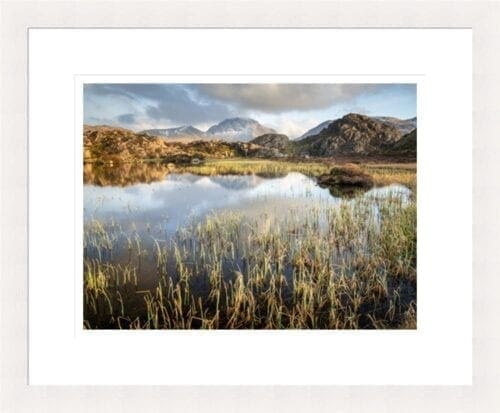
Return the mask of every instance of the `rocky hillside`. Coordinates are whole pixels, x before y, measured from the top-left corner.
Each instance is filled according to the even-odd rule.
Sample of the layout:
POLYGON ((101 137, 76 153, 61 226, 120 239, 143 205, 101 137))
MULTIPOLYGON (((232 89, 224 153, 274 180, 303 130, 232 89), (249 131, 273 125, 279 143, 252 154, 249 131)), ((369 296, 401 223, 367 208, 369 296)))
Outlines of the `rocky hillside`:
MULTIPOLYGON (((407 119, 401 119, 393 117, 371 117, 372 119, 380 121, 386 125, 393 126, 400 131, 403 135, 408 133, 415 129, 417 125, 417 118, 415 117, 407 119)), ((335 120, 327 120, 310 129, 296 140, 300 140, 310 136, 316 135, 318 134, 331 124, 335 120)))
POLYGON ((417 149, 417 131, 415 128, 413 131, 405 135, 399 140, 396 142, 389 148, 386 151, 387 154, 412 156, 416 157, 417 149))
POLYGON ((269 133, 258 136, 249 142, 255 144, 268 148, 272 148, 282 152, 287 152, 291 143, 287 135, 274 133, 269 133))
POLYGON ((156 160, 164 162, 183 163, 193 162, 195 157, 201 160, 208 158, 248 157, 279 158, 287 156, 310 157, 396 157, 407 160, 416 159, 416 129, 404 136, 396 127, 373 118, 357 114, 349 114, 332 122, 318 134, 294 141, 289 139, 286 135, 268 132, 253 138, 248 142, 213 139, 202 139, 183 141, 155 136, 149 136, 146 132, 137 133, 123 128, 106 126, 84 126, 84 161, 88 163, 111 163, 115 164, 148 160, 156 160))
POLYGON ((165 142, 159 138, 153 138, 143 134, 137 134, 132 131, 123 128, 107 126, 90 126, 84 125, 84 159, 88 161, 100 160, 107 161, 120 160, 127 162, 136 159, 140 159, 148 157, 153 158, 167 150, 165 142))
POLYGON ((157 160, 162 162, 183 163, 191 163, 196 157, 199 161, 208 158, 228 158, 237 156, 260 157, 283 157, 282 153, 277 148, 261 146, 255 143, 235 142, 229 142, 218 140, 200 140, 189 142, 168 141, 163 138, 134 132, 123 128, 104 126, 85 126, 83 139, 84 147, 84 163, 98 163, 119 164, 131 162, 139 162, 145 160, 157 160))
POLYGON ((319 133, 296 142, 296 149, 298 153, 314 156, 361 155, 367 155, 381 153, 391 146, 402 137, 401 132, 395 127, 369 117, 364 115, 356 114, 351 113, 333 122, 319 133))
POLYGON ((122 163, 139 161, 147 159, 156 159, 171 162, 190 162, 193 158, 218 157, 222 158, 235 156, 241 154, 241 149, 236 145, 221 141, 196 141, 187 143, 177 142, 171 142, 159 137, 153 137, 121 128, 106 126, 84 126, 84 162, 122 163))

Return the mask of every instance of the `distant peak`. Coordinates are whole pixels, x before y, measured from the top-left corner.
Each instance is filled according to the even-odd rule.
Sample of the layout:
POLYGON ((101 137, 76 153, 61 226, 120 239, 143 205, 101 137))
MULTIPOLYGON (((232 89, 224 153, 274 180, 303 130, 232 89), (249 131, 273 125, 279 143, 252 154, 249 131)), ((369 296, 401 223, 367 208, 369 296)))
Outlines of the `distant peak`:
POLYGON ((226 140, 236 141, 234 140, 247 141, 253 138, 266 133, 275 133, 275 130, 264 126, 254 119, 242 117, 234 117, 232 118, 225 119, 217 124, 210 127, 206 133, 210 135, 214 135, 226 140))
POLYGON ((220 123, 235 122, 254 123, 259 123, 255 120, 250 118, 240 117, 236 117, 232 118, 228 118, 220 122, 220 123))
POLYGON ((183 125, 183 126, 168 128, 148 129, 141 132, 142 133, 155 136, 156 135, 167 137, 171 137, 194 136, 203 136, 204 134, 202 131, 196 128, 191 125, 183 125))

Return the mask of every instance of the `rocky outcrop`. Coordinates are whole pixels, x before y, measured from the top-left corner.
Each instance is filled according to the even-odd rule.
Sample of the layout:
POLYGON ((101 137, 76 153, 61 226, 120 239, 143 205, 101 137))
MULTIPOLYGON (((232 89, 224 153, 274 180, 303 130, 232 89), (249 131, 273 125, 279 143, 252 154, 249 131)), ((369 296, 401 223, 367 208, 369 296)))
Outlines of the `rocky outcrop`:
POLYGON ((286 152, 290 145, 290 140, 287 135, 274 133, 269 133, 258 136, 249 142, 261 146, 267 148, 275 149, 281 152, 286 152))
POLYGON ((83 139, 84 149, 84 162, 91 163, 103 163, 112 165, 149 160, 154 160, 166 163, 182 164, 199 163, 208 157, 225 158, 239 155, 239 149, 232 144, 220 141, 196 141, 187 143, 177 142, 168 142, 162 138, 149 136, 145 134, 137 133, 126 129, 107 126, 85 126, 83 139))
POLYGON ((245 157, 268 158, 281 158, 287 156, 275 148, 262 146, 254 143, 246 143, 238 142, 233 144, 237 151, 239 155, 245 157))
POLYGON ((392 145, 401 138, 401 132, 395 127, 369 117, 358 114, 349 114, 336 120, 318 134, 301 140, 296 142, 298 153, 316 156, 357 155, 367 155, 380 153, 392 145))
POLYGON ((207 158, 229 158, 237 156, 246 157, 271 158, 280 158, 286 156, 274 147, 266 147, 254 143, 234 142, 228 142, 220 140, 202 140, 187 142, 167 141, 163 138, 150 136, 121 128, 106 126, 84 126, 84 163, 102 163, 110 165, 151 160, 164 163, 171 163, 179 165, 192 164, 198 164, 207 158))

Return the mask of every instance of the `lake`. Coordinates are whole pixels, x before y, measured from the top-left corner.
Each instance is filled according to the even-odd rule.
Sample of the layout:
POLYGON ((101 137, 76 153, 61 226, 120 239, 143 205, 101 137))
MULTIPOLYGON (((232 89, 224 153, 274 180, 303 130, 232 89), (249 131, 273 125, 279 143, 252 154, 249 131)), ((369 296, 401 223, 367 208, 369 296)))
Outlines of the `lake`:
MULTIPOLYGON (((193 174, 169 174, 161 182, 145 183, 137 183, 126 187, 114 186, 97 186, 89 184, 84 186, 84 221, 94 218, 104 220, 112 219, 124 225, 133 224, 139 229, 148 226, 156 231, 160 231, 168 236, 173 234, 179 227, 196 217, 201 218, 210 212, 226 210, 237 211, 247 215, 278 214, 284 209, 318 206, 331 206, 340 204, 343 198, 332 196, 328 189, 319 187, 314 179, 297 172, 290 172, 285 177, 267 178, 251 175, 242 175, 198 176, 193 174)), ((366 199, 393 196, 398 196, 406 203, 412 191, 401 185, 393 184, 389 186, 371 189, 363 194, 366 199)))
MULTIPOLYGON (((331 271, 372 254, 377 243, 372 239, 380 228, 381 214, 390 214, 392 203, 401 209, 412 202, 410 189, 398 184, 375 188, 346 197, 333 196, 329 189, 318 186, 316 179, 297 172, 289 172, 279 176, 239 175, 202 176, 191 173, 171 173, 156 175, 154 179, 136 177, 131 183, 109 179, 96 179, 84 185, 84 258, 87 274, 94 272, 103 274, 107 292, 111 282, 122 308, 121 322, 130 327, 133 319, 144 320, 144 301, 153 300, 154 293, 164 295, 163 288, 169 288, 169 297, 175 297, 175 291, 188 287, 185 304, 194 312, 199 299, 214 305, 211 297, 224 286, 226 300, 232 297, 226 290, 236 287, 236 282, 247 283, 255 293, 267 283, 262 277, 271 277, 272 283, 280 276, 280 298, 285 302, 293 302, 297 287, 297 276, 314 276, 307 261, 302 262, 304 251, 331 271), (122 310, 126 300, 128 317, 122 310), (133 288, 124 288, 129 284, 135 284, 133 288)), ((96 327, 107 328, 109 315, 92 314, 86 307, 86 319, 96 327)), ((190 328, 207 327, 208 318, 198 322, 196 317, 190 319, 190 328)), ((171 314, 163 317, 176 328, 187 328, 175 324, 171 314)), ((113 309, 115 304, 108 298, 105 304, 113 309)), ((411 290, 406 305, 416 292, 411 290)), ((116 328, 116 317, 113 322, 111 328, 116 328)))

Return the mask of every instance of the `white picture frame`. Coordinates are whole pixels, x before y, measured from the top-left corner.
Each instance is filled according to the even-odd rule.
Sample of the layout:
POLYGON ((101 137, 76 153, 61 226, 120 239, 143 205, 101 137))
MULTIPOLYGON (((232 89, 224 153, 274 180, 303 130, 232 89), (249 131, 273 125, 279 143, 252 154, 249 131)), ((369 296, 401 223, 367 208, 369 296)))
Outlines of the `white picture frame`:
MULTIPOLYGON (((498 402, 496 394, 489 392, 496 383, 495 378, 488 374, 479 360, 484 357, 491 362, 498 363, 498 354, 491 345, 498 339, 498 332, 489 330, 488 326, 493 324, 494 305, 488 292, 493 290, 494 279, 488 276, 494 267, 491 262, 476 261, 474 269, 484 283, 480 287, 475 277, 475 296, 482 297, 489 310, 476 306, 475 341, 483 351, 475 353, 474 364, 475 378, 468 383, 463 387, 446 387, 444 383, 437 387, 408 386, 403 388, 360 386, 352 389, 340 387, 311 387, 207 388, 163 388, 160 393, 152 388, 141 387, 133 394, 123 387, 116 387, 110 392, 105 389, 74 387, 70 388, 27 386, 27 355, 22 344, 26 337, 26 313, 22 306, 27 303, 25 279, 26 269, 26 233, 14 232, 11 243, 2 246, 2 271, 14 269, 19 278, 8 277, 5 291, 15 291, 15 296, 6 296, 7 300, 2 300, 2 313, 7 321, 3 335, 2 374, 8 374, 8 386, 2 385, 7 390, 7 399, 17 405, 10 411, 29 411, 30 407, 47 403, 56 410, 63 410, 67 403, 78 399, 84 391, 89 397, 80 405, 81 409, 99 404, 102 412, 111 407, 108 396, 121 397, 124 402, 123 409, 132 411, 142 405, 152 410, 157 403, 169 401, 173 409, 193 410, 204 404, 215 410, 220 409, 219 401, 224 399, 234 401, 236 410, 243 411, 268 408, 282 401, 290 410, 313 411, 322 411, 334 398, 339 407, 353 411, 362 411, 369 406, 389 410, 403 408, 418 411, 437 403, 446 411, 453 411, 460 407, 467 411, 481 411, 478 406, 490 407, 498 402), (419 397, 424 390, 428 398, 419 397), (477 325, 478 313, 482 318, 477 325), (189 397, 197 402, 187 402, 189 397), (494 404, 486 404, 489 399, 494 404), (479 271, 482 264, 483 272, 479 271)), ((2 176, 4 187, 13 195, 2 215, 2 228, 17 229, 26 223, 26 210, 17 208, 15 202, 22 205, 26 204, 26 180, 26 158, 21 156, 27 147, 23 146, 8 154, 19 163, 2 176)), ((30 26, 47 25, 46 19, 72 26, 71 10, 48 3, 46 14, 42 15, 23 10, 21 22, 15 19, 21 9, 13 6, 3 8, 12 19, 7 27, 22 39, 27 40, 26 28, 30 26)), ((186 21, 188 15, 192 20, 194 9, 186 5, 150 4, 148 10, 142 9, 138 12, 132 3, 124 7, 122 14, 126 22, 134 26, 142 21, 149 25, 155 25, 150 16, 162 10, 169 10, 169 15, 161 26, 173 26, 175 17, 180 21, 186 21)), ((328 16, 338 22, 327 26, 340 26, 343 16, 347 25, 353 20, 344 14, 333 18, 333 12, 341 7, 345 14, 348 8, 353 12, 363 10, 364 15, 369 15, 370 10, 378 10, 369 5, 335 5, 315 5, 308 20, 310 26, 325 26, 324 16, 328 16)), ((255 3, 236 7, 239 11, 233 16, 234 11, 225 14, 223 20, 238 16, 245 16, 230 21, 240 22, 240 26, 250 26, 252 19, 255 23, 270 10, 264 11, 264 5, 255 3)), ((17 111, 2 105, 3 117, 9 116, 18 125, 23 125, 24 116, 13 116, 14 113, 22 113, 22 101, 26 102, 26 94, 18 93, 3 81, 7 95, 12 96, 13 106, 17 111)), ((487 149, 475 132, 475 166, 480 173, 493 164, 488 152, 495 148, 494 143, 487 149)), ((26 123, 16 131, 11 123, 2 122, 3 145, 13 142, 17 135, 18 142, 25 142, 26 123)), ((486 20, 493 18, 494 12, 488 16, 480 13, 485 10, 477 6, 476 13, 471 13, 469 19, 458 20, 472 22, 466 25, 482 33, 493 28, 480 25, 486 20)), ((200 5, 193 15, 198 26, 206 26, 209 20, 216 25, 223 21, 216 17, 211 20, 201 13, 205 7, 221 7, 214 4, 200 5)), ((302 6, 289 7, 288 12, 270 26, 295 26, 292 11, 305 11, 302 6), (288 17, 289 24, 284 24, 288 17)), ((387 6, 388 14, 379 19, 381 25, 390 25, 391 16, 394 22, 406 15, 400 8, 387 6)), ((494 103, 486 89, 476 85, 484 85, 485 80, 476 78, 475 89, 484 94, 485 99, 473 107, 487 110, 486 102, 494 103)), ((87 19, 88 25, 98 21, 97 14, 86 15, 95 5, 82 5, 80 11, 87 19)), ((474 132, 487 131, 488 126, 492 126, 485 115, 478 115, 483 124, 474 124, 474 132)), ((434 14, 433 21, 440 18, 450 26, 452 20, 444 7, 434 14)), ((114 12, 112 8, 101 7, 98 15, 111 21, 114 12)), ((486 199, 491 195, 485 186, 477 185, 474 193, 486 199)), ((479 238, 480 233, 475 231, 475 241, 482 243, 495 240, 494 231, 487 237, 479 238)), ((24 78, 14 71, 5 70, 10 79, 17 79, 21 84, 24 78)), ((26 56, 19 52, 26 49, 26 43, 20 50, 10 51, 26 64, 26 56)), ((484 203, 474 213, 493 213, 484 203)), ((489 55, 480 47, 479 58, 485 59, 489 55)), ((415 15, 413 25, 426 22, 415 15)), ((485 244, 485 251, 492 251, 495 244, 485 244)), ((481 219, 476 229, 486 229, 481 219)), ((418 6, 413 4, 414 10, 423 10, 418 6)), ((271 9, 279 6, 273 2, 271 9)), ((489 220, 488 225, 498 225, 489 220)), ((482 67, 489 67, 484 60, 482 67)), ((172 382, 168 384, 187 384, 172 382)), ((379 3, 378 7, 387 7, 379 3)), ((407 17, 404 23, 409 25, 407 17)), ((465 235, 471 237, 471 231, 465 235)), ((240 384, 226 382, 223 384, 240 384)), ((475 68, 479 69, 476 61, 475 68)))

